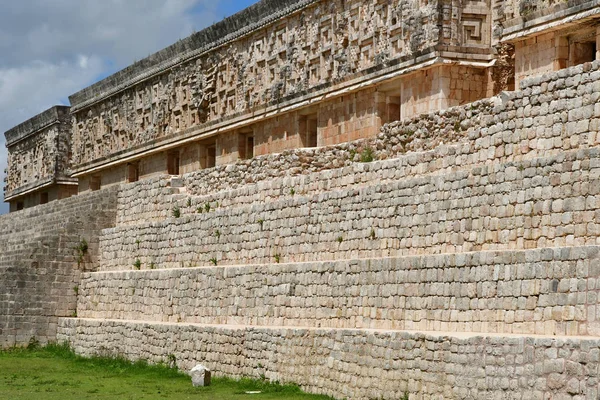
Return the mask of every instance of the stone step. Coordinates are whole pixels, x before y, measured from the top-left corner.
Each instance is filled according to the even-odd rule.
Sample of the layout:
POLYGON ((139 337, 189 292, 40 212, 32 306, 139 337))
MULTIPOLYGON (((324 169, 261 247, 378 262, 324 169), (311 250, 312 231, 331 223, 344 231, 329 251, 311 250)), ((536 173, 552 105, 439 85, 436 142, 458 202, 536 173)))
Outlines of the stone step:
POLYGON ((599 244, 600 180, 600 149, 590 149, 522 162, 488 166, 442 175, 432 175, 385 183, 373 182, 370 186, 329 191, 308 196, 301 195, 270 202, 257 202, 250 206, 211 209, 201 213, 179 210, 180 217, 105 230, 101 242, 102 269, 118 270, 139 260, 145 265, 153 264, 158 268, 229 264, 271 263, 277 258, 284 262, 318 261, 359 258, 394 257, 407 255, 591 245, 599 244))
POLYGON ((351 328, 401 329, 439 331, 538 334, 600 335, 600 308, 598 301, 600 270, 600 246, 574 248, 550 248, 520 251, 500 251, 322 262, 89 273, 83 276, 79 290, 78 313, 80 317, 222 324, 267 325, 351 328))
POLYGON ((120 195, 119 225, 133 225, 142 221, 161 221, 171 216, 173 208, 177 207, 185 213, 193 213, 207 205, 227 207, 247 206, 257 202, 268 202, 291 198, 296 195, 310 196, 325 191, 338 190, 350 187, 355 189, 371 185, 373 181, 382 183, 419 175, 452 171, 465 168, 464 164, 460 162, 469 153, 470 143, 440 146, 434 150, 403 155, 398 158, 367 163, 350 163, 342 167, 329 168, 316 172, 293 171, 294 175, 286 175, 267 180, 262 177, 255 177, 250 174, 243 179, 249 181, 243 185, 237 185, 230 181, 227 174, 235 175, 233 170, 242 169, 241 165, 228 165, 217 180, 209 175, 215 186, 213 192, 205 193, 198 187, 206 172, 191 173, 181 178, 175 178, 167 175, 135 183, 124 188, 120 195), (173 199, 171 195, 177 193, 177 187, 187 194, 186 198, 173 199), (143 193, 151 195, 152 202, 144 201, 143 193), (176 184, 170 183, 175 179, 176 184))
POLYGON ((181 370, 188 371, 198 363, 204 364, 219 376, 264 378, 282 383, 293 382, 310 392, 345 398, 364 400, 378 398, 399 399, 406 393, 417 399, 463 398, 476 399, 492 398, 533 399, 567 398, 572 399, 598 399, 599 384, 596 378, 600 362, 600 338, 499 335, 442 332, 261 326, 206 325, 182 323, 88 319, 59 319, 58 342, 66 341, 80 354, 88 356, 99 353, 120 355, 132 360, 145 359, 153 363, 174 361, 181 370))

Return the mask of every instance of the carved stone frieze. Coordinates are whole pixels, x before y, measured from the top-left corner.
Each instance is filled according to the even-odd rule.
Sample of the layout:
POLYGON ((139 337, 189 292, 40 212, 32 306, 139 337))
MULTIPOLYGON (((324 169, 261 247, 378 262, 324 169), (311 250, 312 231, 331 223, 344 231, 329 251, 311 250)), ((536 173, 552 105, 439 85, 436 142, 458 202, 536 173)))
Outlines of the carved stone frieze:
POLYGON ((76 101, 89 100, 89 95, 74 95, 75 120, 73 157, 75 167, 101 160, 109 155, 151 142, 190 128, 219 121, 296 97, 300 98, 314 88, 322 88, 348 79, 359 78, 374 68, 390 65, 391 61, 409 59, 432 49, 448 36, 448 44, 459 45, 480 44, 483 40, 490 18, 478 15, 476 6, 463 25, 457 3, 450 2, 450 8, 440 6, 446 0, 380 0, 367 2, 356 0, 322 0, 309 2, 300 10, 252 31, 227 44, 180 63, 122 91, 104 98, 88 106, 80 107, 76 101), (440 12, 445 15, 440 26, 440 12))

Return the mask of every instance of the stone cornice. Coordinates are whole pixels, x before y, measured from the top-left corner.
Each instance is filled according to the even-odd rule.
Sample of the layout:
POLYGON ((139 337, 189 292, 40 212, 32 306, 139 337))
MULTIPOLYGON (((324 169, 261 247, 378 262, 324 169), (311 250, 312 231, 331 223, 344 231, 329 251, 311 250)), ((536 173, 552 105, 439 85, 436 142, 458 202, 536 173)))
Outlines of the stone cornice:
POLYGON ((6 132, 5 131, 6 146, 9 147, 55 124, 61 122, 61 118, 64 118, 69 115, 69 106, 55 106, 43 112, 15 127, 6 132))

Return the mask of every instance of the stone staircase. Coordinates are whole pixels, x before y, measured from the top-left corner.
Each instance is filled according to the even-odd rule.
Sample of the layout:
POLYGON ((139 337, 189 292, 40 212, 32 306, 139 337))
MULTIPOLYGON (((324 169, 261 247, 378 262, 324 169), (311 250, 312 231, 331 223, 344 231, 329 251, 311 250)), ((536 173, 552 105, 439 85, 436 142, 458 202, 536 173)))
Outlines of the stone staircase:
MULTIPOLYGON (((101 231, 99 271, 83 275, 79 291, 77 318, 60 319, 58 340, 68 340, 80 354, 114 353, 155 362, 175 360, 182 370, 203 362, 217 373, 234 377, 248 376, 298 384, 308 391, 352 399, 398 399, 408 392, 411 399, 597 399, 599 394, 600 342, 600 240, 600 151, 592 121, 584 131, 580 120, 570 121, 569 105, 549 94, 546 118, 529 107, 541 101, 545 82, 583 73, 580 67, 525 84, 523 91, 510 94, 494 111, 494 116, 480 116, 482 123, 457 142, 403 155, 387 153, 386 159, 364 164, 345 160, 308 173, 285 175, 285 167, 236 184, 226 180, 239 169, 252 174, 252 162, 187 175, 180 179, 165 176, 134 184, 119 191, 117 226, 101 231)), ((591 93, 578 88, 569 95, 586 97, 591 93)), ((585 102, 575 102, 572 108, 590 108, 585 102)), ((577 80, 592 87, 592 78, 577 80)), ((296 157, 319 157, 320 152, 296 157)))

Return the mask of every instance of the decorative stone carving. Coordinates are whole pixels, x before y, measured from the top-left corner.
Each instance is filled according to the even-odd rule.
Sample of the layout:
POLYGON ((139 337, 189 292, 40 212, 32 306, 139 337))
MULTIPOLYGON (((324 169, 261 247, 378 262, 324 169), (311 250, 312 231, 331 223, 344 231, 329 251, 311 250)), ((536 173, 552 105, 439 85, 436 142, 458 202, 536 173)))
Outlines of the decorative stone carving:
MULTIPOLYGON (((463 45, 480 44, 490 18, 476 14, 484 2, 474 2, 475 9, 461 29, 459 5, 445 4, 440 8, 437 2, 418 0, 396 0, 367 2, 356 0, 317 0, 299 2, 285 1, 269 7, 280 7, 279 14, 294 9, 302 10, 277 19, 266 14, 269 23, 259 24, 222 46, 204 40, 210 33, 201 32, 152 57, 177 57, 177 64, 166 68, 164 63, 150 68, 144 60, 145 67, 133 65, 126 72, 133 76, 149 76, 134 84, 120 79, 113 84, 126 85, 125 89, 109 95, 110 85, 101 83, 71 97, 75 120, 74 139, 74 163, 77 167, 99 161, 104 157, 158 140, 193 127, 219 122, 294 98, 302 99, 314 87, 324 88, 342 80, 361 78, 369 71, 411 59, 448 39, 448 45, 463 45), (211 48, 187 59, 179 48, 195 47, 202 49, 211 48), (445 35, 440 39, 440 28, 445 35)), ((235 37, 237 23, 233 18, 229 26, 220 27, 235 37)))

